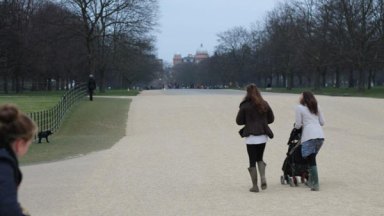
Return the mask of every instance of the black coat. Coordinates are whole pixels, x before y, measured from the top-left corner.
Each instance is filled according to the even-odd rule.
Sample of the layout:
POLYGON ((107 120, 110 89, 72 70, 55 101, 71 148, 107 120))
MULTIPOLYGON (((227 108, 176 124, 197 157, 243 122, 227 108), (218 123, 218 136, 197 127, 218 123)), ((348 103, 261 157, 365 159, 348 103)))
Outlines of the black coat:
POLYGON ((92 77, 90 77, 88 81, 88 89, 92 91, 96 89, 96 82, 94 78, 92 77))
POLYGON ((22 180, 22 176, 21 172, 19 168, 18 161, 15 155, 11 149, 7 148, 0 148, 0 216, 23 216, 22 210, 18 201, 18 197, 17 193, 18 187, 22 180))
POLYGON ((272 110, 266 101, 267 107, 267 112, 263 113, 260 113, 255 105, 250 101, 244 101, 240 104, 240 108, 236 118, 236 123, 239 125, 245 125, 239 132, 242 137, 247 137, 250 135, 268 135, 268 137, 273 138, 273 133, 271 129, 267 125, 273 123, 274 119, 274 115, 272 110))

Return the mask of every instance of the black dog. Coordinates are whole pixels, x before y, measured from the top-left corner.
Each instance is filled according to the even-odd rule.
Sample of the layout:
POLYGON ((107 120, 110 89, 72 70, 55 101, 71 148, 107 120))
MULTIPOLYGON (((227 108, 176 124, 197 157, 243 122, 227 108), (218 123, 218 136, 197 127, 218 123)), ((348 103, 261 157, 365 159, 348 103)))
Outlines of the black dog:
POLYGON ((53 134, 51 130, 45 130, 47 131, 42 131, 38 133, 38 139, 39 139, 38 143, 41 143, 42 137, 43 139, 44 137, 49 144, 48 136, 52 134, 53 134))

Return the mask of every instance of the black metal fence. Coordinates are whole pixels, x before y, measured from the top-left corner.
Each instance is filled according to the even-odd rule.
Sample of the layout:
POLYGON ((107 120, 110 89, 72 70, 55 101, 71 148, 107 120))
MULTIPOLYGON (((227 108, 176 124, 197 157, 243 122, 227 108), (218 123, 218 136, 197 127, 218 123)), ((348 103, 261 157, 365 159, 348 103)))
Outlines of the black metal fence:
POLYGON ((86 84, 79 84, 65 92, 60 101, 53 108, 46 110, 35 112, 28 113, 28 115, 34 120, 38 127, 39 131, 43 131, 50 130, 53 132, 57 131, 61 124, 64 118, 65 114, 69 111, 71 107, 79 101, 82 100, 87 93, 87 88, 86 84))

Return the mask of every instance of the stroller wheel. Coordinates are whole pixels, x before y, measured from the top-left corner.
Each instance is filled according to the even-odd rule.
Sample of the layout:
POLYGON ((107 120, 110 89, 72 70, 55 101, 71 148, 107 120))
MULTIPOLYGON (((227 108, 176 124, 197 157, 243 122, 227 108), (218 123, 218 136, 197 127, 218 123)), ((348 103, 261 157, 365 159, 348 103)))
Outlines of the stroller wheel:
POLYGON ((289 179, 289 184, 292 188, 293 187, 295 186, 294 179, 294 178, 292 177, 287 178, 289 179))
POLYGON ((301 176, 301 183, 304 184, 306 183, 306 178, 303 176, 301 176))
POLYGON ((283 175, 280 177, 280 181, 282 185, 285 185, 286 184, 285 177, 283 175))

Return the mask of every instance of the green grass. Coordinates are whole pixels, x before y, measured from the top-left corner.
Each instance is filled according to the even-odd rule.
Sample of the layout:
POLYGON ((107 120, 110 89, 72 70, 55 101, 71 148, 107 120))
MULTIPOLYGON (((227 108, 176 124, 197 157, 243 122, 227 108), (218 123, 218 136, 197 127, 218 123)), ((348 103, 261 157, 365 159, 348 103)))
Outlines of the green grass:
POLYGON ((15 104, 21 109, 21 111, 28 113, 29 112, 33 112, 45 110, 53 107, 60 101, 61 97, 61 95, 48 94, 49 95, 40 94, 38 95, 0 95, 0 104, 10 103, 15 104))
POLYGON ((27 91, 20 93, 7 93, 9 94, 0 93, 0 96, 60 96, 64 95, 65 91, 64 90, 60 90, 56 91, 57 90, 54 90, 50 91, 27 91))
POLYGON ((67 116, 58 132, 49 137, 50 143, 44 141, 40 144, 34 143, 32 144, 28 153, 20 160, 21 164, 27 164, 44 162, 49 161, 54 161, 76 156, 83 155, 92 152, 110 148, 114 144, 125 135, 126 125, 129 107, 131 100, 127 99, 101 98, 96 98, 92 102, 85 100, 74 106, 67 116))
MULTIPOLYGON (((311 91, 318 95, 340 96, 364 97, 380 98, 384 98, 384 87, 376 87, 371 89, 367 89, 363 92, 359 92, 357 89, 351 88, 323 88, 319 90, 314 90, 310 88, 295 88, 291 90, 288 90, 284 88, 271 88, 273 89, 268 92, 287 93, 300 94, 301 92, 306 91, 311 91)), ((263 89, 261 90, 265 91, 267 90, 263 89)))
MULTIPOLYGON (((9 103, 16 104, 22 111, 27 113, 31 112, 35 112, 49 109, 53 107, 58 103, 65 92, 63 91, 35 91, 33 92, 28 92, 17 94, 11 93, 13 94, 0 94, 0 105, 2 104, 9 103)), ((136 90, 129 90, 131 91, 123 90, 108 90, 103 93, 96 91, 94 96, 137 96, 140 92, 136 90)))

